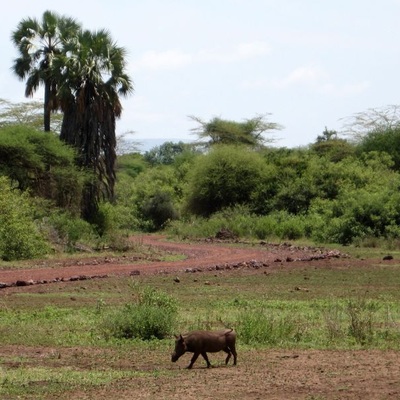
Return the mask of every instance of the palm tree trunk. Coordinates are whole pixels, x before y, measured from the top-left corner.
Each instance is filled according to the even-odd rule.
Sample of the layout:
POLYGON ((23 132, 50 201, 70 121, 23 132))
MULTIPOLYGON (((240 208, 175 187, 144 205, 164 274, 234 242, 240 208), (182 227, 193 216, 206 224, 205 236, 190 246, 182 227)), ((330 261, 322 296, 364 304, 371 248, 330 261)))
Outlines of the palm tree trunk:
POLYGON ((50 129, 50 107, 49 107, 51 87, 49 79, 45 81, 44 98, 44 131, 49 133, 50 129))

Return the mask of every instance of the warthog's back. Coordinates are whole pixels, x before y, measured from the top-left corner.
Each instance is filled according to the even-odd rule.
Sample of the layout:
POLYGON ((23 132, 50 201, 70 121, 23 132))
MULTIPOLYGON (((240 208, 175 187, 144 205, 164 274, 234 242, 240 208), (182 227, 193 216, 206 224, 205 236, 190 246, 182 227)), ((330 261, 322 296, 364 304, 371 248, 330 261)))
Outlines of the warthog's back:
POLYGON ((228 347, 235 346, 236 337, 236 333, 231 329, 224 329, 226 330, 214 331, 202 331, 204 330, 193 331, 183 335, 185 342, 187 346, 187 351, 194 352, 202 351, 207 352, 218 352, 228 347))

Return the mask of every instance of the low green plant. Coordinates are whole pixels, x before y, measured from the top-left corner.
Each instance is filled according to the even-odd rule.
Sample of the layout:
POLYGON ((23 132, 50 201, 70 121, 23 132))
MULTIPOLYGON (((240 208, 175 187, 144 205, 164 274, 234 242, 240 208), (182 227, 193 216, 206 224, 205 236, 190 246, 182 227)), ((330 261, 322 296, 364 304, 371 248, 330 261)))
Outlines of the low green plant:
POLYGON ((100 328, 106 338, 129 339, 135 338, 143 340, 162 339, 170 335, 173 331, 175 325, 177 314, 177 305, 175 299, 169 295, 161 291, 148 287, 141 289, 137 286, 134 286, 136 301, 125 305, 114 313, 106 316, 102 323, 100 328))

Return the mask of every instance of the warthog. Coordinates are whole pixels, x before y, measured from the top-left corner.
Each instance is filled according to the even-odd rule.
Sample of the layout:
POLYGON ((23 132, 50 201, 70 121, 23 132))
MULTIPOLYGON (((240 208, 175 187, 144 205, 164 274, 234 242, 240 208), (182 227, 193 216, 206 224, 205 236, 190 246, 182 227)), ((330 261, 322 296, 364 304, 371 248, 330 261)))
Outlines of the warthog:
POLYGON ((176 336, 175 349, 171 357, 171 362, 176 362, 184 353, 189 352, 194 353, 187 368, 190 370, 200 354, 202 355, 206 362, 208 369, 211 365, 206 352, 216 353, 215 352, 223 351, 228 354, 225 361, 227 365, 233 353, 234 360, 233 364, 236 365, 237 361, 237 355, 235 346, 236 338, 236 333, 231 329, 224 329, 226 330, 214 331, 202 331, 204 330, 193 331, 183 335, 176 336))

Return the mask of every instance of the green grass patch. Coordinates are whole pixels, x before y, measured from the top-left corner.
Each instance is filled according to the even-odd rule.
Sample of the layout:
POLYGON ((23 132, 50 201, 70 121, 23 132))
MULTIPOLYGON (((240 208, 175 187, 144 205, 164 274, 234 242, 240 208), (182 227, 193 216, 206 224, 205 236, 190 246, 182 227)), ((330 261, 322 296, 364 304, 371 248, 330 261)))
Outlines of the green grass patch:
POLYGON ((77 370, 72 367, 51 368, 45 367, 20 366, 14 369, 0 367, 0 396, 23 396, 23 398, 44 398, 51 393, 54 397, 57 393, 62 394, 79 388, 83 392, 92 388, 111 384, 117 380, 125 378, 142 377, 155 374, 154 372, 136 371, 110 369, 94 370, 77 370))
POLYGON ((14 360, 0 351, 1 378, 0 395, 6 398, 26 393, 33 398, 44 398, 64 391, 85 390, 97 386, 110 387, 121 379, 171 373, 166 367, 173 344, 173 334, 196 329, 218 329, 231 326, 237 331, 239 352, 262 348, 285 349, 393 349, 400 350, 400 266, 394 263, 372 265, 356 268, 350 259, 340 268, 315 268, 312 263, 292 269, 245 271, 218 271, 198 273, 180 273, 178 284, 172 275, 122 277, 33 287, 27 292, 6 292, 0 301, 0 334, 3 346, 18 346, 50 349, 56 356, 36 362, 22 354, 14 360), (65 361, 65 348, 80 348, 74 356, 65 361), (143 365, 150 366, 143 373, 143 365), (172 319, 162 320, 169 315, 172 319))

